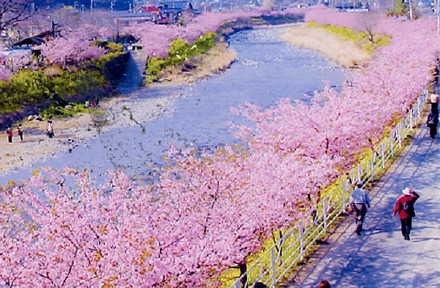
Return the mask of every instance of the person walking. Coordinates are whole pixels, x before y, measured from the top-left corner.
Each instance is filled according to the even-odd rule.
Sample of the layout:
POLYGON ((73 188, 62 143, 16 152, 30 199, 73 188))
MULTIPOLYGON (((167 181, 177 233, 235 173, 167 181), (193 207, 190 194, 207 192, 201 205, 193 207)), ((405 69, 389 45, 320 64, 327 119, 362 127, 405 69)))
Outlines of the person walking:
POLYGON ((431 94, 430 95, 431 111, 433 113, 437 115, 439 115, 438 104, 439 106, 439 96, 437 94, 433 93, 431 94))
POLYGON ((19 125, 17 129, 17 133, 20 138, 20 141, 23 142, 23 133, 22 124, 19 124, 19 125))
POLYGON ((8 127, 6 131, 7 137, 9 143, 12 143, 13 133, 13 132, 11 128, 12 127, 8 127))
POLYGON ((438 118, 438 114, 436 114, 431 111, 428 115, 427 122, 426 121, 428 128, 429 126, 430 132, 430 137, 434 139, 437 133, 437 128, 439 120, 438 118))
POLYGON ((356 184, 356 188, 352 192, 350 196, 350 206, 352 210, 355 214, 355 219, 356 227, 355 231, 358 236, 360 236, 362 230, 363 224, 367 211, 367 207, 370 208, 370 201, 369 196, 367 190, 363 189, 363 182, 359 180, 356 184))
POLYGON ((402 191, 403 195, 396 201, 392 214, 393 217, 398 214, 401 222, 401 231, 403 236, 405 240, 410 241, 410 232, 412 228, 412 219, 415 215, 414 204, 420 196, 415 191, 408 187, 404 188, 402 191))

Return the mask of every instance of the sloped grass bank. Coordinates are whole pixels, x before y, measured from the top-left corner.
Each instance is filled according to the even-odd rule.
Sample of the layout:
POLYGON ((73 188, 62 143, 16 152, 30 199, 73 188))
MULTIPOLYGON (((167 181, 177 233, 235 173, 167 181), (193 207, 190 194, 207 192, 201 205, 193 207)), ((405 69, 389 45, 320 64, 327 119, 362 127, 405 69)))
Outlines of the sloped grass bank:
MULTIPOLYGON (((57 110, 56 114, 60 115, 61 111, 59 107, 63 107, 71 102, 77 103, 82 102, 100 97, 111 96, 114 92, 114 86, 118 81, 119 73, 126 63, 127 55, 120 50, 107 54, 96 60, 64 67, 56 66, 44 67, 37 70, 22 70, 12 75, 8 82, 0 81, 0 129, 4 129, 16 122, 30 115, 37 114, 46 109, 57 110)), ((67 110, 64 116, 73 116, 67 110)), ((50 110, 45 113, 49 118, 50 110)))
POLYGON ((168 53, 167 58, 163 58, 155 57, 148 60, 146 71, 146 77, 144 83, 146 85, 156 82, 161 82, 165 80, 171 75, 181 74, 187 71, 194 70, 197 68, 200 59, 200 55, 206 55, 210 49, 217 45, 222 39, 219 34, 212 32, 208 32, 192 43, 187 43, 183 40, 179 38, 172 41, 168 53))
POLYGON ((377 48, 388 45, 391 38, 392 37, 388 35, 374 34, 370 31, 357 32, 349 28, 345 27, 330 25, 320 25, 311 21, 310 23, 307 23, 307 26, 313 28, 321 28, 331 33, 341 37, 346 40, 351 41, 357 45, 368 51, 371 55, 377 48))

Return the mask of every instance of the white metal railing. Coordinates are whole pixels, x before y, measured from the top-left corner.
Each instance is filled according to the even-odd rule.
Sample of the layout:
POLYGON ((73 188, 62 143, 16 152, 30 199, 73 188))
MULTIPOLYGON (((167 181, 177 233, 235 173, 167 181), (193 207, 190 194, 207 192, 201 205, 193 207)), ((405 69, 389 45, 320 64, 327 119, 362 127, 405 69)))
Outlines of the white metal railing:
POLYGON ((357 167, 351 170, 341 182, 333 191, 332 196, 321 199, 313 210, 301 221, 288 230, 282 233, 281 237, 266 251, 256 260, 251 262, 252 266, 247 268, 246 273, 241 275, 229 288, 252 287, 253 283, 258 282, 264 283, 269 287, 274 287, 288 275, 292 273, 292 267, 299 264, 324 233, 326 233, 331 224, 335 223, 346 210, 350 193, 353 185, 356 181, 361 180, 366 184, 374 180, 376 173, 385 167, 386 162, 395 156, 397 150, 401 148, 404 140, 420 122, 426 103, 429 91, 425 90, 420 96, 404 118, 396 126, 372 151, 371 156, 361 160, 357 167))

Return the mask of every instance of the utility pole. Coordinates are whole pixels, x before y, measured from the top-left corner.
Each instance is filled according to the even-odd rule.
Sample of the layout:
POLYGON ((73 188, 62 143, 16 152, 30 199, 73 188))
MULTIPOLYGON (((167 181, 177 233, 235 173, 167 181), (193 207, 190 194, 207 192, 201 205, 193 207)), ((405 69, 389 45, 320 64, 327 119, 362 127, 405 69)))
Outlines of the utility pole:
POLYGON ((53 21, 51 21, 52 37, 55 38, 57 37, 57 30, 58 26, 57 22, 53 21))
POLYGON ((413 21, 413 13, 412 0, 410 0, 408 1, 409 7, 409 11, 410 21, 413 21))
POLYGON ((437 33, 440 33, 440 0, 435 0, 435 9, 437 20, 437 33))

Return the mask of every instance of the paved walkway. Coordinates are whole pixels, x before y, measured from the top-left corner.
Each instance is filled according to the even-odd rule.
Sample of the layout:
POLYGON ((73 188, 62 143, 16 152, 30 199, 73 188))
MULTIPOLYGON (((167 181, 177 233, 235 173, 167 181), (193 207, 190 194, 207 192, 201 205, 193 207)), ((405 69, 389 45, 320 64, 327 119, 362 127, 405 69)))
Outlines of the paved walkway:
POLYGON ((355 225, 353 216, 349 217, 341 224, 317 253, 294 278, 289 287, 317 287, 321 280, 327 279, 333 287, 387 287, 440 287, 440 135, 435 139, 431 139, 425 124, 421 124, 416 131, 413 141, 407 146, 383 177, 375 183, 370 193, 372 197, 372 205, 366 217, 362 236, 357 236, 354 232, 355 225), (413 220, 413 228, 410 241, 405 241, 400 231, 400 220, 391 216, 392 210, 397 199, 402 194, 401 190, 407 186, 411 186, 421 196, 415 204, 416 216, 413 220))

